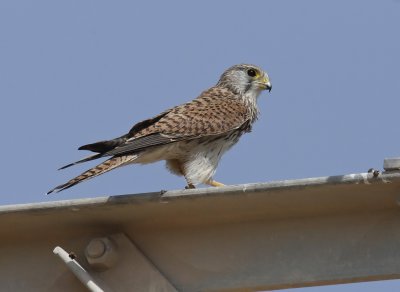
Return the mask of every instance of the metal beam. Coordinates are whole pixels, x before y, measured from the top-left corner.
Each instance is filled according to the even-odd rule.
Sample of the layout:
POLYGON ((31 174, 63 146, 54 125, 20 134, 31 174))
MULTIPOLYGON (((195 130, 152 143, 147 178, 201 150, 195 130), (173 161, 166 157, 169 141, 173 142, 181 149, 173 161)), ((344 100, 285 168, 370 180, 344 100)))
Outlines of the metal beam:
MULTIPOLYGON (((75 279, 62 263, 51 255, 52 247, 59 245, 77 254, 78 260, 95 279, 99 279, 108 286, 112 278, 101 278, 101 272, 93 270, 85 260, 85 248, 91 239, 121 232, 159 274, 172 284, 178 291, 216 291, 261 290, 400 278, 400 212, 398 202, 400 194, 400 172, 393 171, 380 174, 376 172, 339 176, 203 189, 151 193, 0 207, 0 290, 11 289, 17 291, 27 287, 32 291, 60 291, 68 284, 66 291, 84 291, 84 287, 75 279)), ((114 283, 113 291, 125 291, 132 275, 116 272, 124 264, 119 261, 106 273, 120 275, 121 287, 114 283)), ((131 259, 130 267, 141 259, 131 259)))

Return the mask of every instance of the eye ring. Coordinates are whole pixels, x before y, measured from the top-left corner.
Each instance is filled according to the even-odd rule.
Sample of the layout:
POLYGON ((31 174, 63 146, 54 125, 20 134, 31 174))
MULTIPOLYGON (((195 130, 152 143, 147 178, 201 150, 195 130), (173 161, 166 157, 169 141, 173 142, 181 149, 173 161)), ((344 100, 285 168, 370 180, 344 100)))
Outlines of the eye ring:
POLYGON ((247 72, 248 76, 253 77, 255 77, 257 74, 255 70, 253 69, 249 69, 247 72))

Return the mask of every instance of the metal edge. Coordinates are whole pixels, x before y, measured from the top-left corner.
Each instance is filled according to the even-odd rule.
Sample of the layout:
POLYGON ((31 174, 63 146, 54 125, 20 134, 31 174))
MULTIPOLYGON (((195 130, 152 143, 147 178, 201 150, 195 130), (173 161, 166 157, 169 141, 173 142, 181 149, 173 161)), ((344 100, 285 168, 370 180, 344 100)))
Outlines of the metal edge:
POLYGON ((279 190, 311 188, 325 186, 329 186, 349 184, 371 184, 388 183, 400 181, 400 172, 393 172, 389 173, 385 173, 375 176, 371 173, 364 173, 343 175, 300 179, 276 181, 261 183, 254 183, 238 185, 234 185, 216 188, 212 187, 195 189, 165 191, 109 196, 68 200, 63 200, 40 203, 31 203, 0 206, 0 215, 14 213, 30 211, 43 211, 79 208, 77 209, 90 208, 107 205, 133 204, 163 200, 172 200, 184 198, 196 198, 206 196, 215 196, 239 194, 246 194, 257 192, 275 191, 279 190))

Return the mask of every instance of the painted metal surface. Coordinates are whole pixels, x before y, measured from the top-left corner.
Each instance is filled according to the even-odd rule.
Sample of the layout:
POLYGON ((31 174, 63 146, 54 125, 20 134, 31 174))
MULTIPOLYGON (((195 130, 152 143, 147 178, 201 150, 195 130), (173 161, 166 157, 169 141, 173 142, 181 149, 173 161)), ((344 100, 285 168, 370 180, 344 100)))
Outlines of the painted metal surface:
POLYGON ((86 289, 51 251, 57 244, 75 253, 79 262, 101 286, 109 286, 114 291, 127 291, 125 286, 136 282, 135 277, 143 280, 140 285, 149 291, 249 291, 400 278, 400 212, 398 202, 400 195, 400 173, 394 171, 381 174, 366 173, 224 187, 150 193, 0 207, 0 291, 19 291, 29 287, 29 291, 82 291, 86 289), (110 237, 117 235, 123 236, 125 244, 117 244, 117 252, 125 255, 106 271, 97 271, 86 261, 85 250, 93 238, 110 237))

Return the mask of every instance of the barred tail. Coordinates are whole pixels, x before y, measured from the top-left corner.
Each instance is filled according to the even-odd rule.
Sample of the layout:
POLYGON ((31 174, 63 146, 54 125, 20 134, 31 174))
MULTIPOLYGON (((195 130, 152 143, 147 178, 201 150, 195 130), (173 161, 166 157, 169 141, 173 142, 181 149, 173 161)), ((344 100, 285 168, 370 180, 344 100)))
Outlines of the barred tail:
POLYGON ((55 191, 58 192, 69 188, 77 184, 87 180, 94 177, 98 176, 111 170, 129 163, 136 159, 139 156, 136 154, 130 154, 132 155, 119 156, 113 157, 94 167, 84 172, 78 176, 72 179, 66 183, 58 186, 46 193, 50 194, 55 191))

